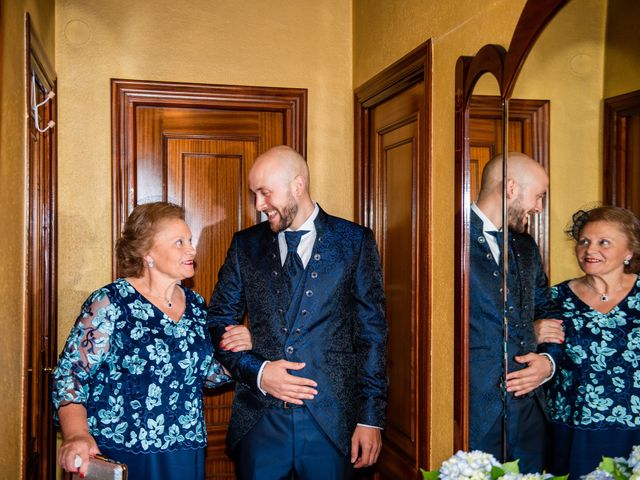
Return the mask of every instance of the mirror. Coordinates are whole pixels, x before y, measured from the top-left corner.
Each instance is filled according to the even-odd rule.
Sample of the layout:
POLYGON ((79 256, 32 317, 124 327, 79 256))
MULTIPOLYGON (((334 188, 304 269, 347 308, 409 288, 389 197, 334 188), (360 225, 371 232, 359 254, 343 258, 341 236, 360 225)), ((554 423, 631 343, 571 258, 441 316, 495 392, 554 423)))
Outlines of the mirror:
POLYGON ((572 244, 566 241, 563 231, 572 213, 585 204, 602 200, 631 208, 640 203, 640 186, 629 182, 634 179, 640 183, 640 64, 640 31, 634 23, 640 16, 640 2, 633 0, 529 0, 525 6, 508 50, 492 45, 484 46, 475 57, 461 57, 456 67, 456 251, 460 254, 456 266, 456 340, 455 449, 468 449, 470 417, 469 392, 469 351, 473 329, 469 323, 470 301, 470 219, 467 205, 471 202, 471 179, 475 177, 470 130, 473 120, 473 95, 484 93, 486 72, 491 70, 498 79, 500 96, 508 107, 509 150, 523 151, 546 167, 550 175, 550 192, 542 214, 530 220, 530 232, 537 241, 552 284, 577 275, 572 244), (612 125, 606 133, 610 116, 612 125))

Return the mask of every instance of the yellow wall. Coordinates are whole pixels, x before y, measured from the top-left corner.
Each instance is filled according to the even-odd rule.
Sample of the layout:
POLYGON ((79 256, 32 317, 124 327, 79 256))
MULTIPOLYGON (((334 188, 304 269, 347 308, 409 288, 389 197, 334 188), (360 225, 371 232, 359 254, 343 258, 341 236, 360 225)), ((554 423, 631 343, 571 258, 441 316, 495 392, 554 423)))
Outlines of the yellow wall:
POLYGON ((475 54, 486 43, 508 44, 525 0, 499 0, 488 2, 469 0, 450 2, 426 2, 418 0, 408 0, 400 2, 381 2, 373 0, 354 0, 354 85, 358 86, 427 39, 433 38, 432 155, 432 257, 438 260, 432 262, 431 304, 433 312, 431 366, 432 389, 431 393, 432 407, 430 414, 432 425, 431 440, 431 466, 437 468, 440 462, 451 455, 453 446, 453 342, 454 292, 441 286, 454 283, 454 121, 454 105, 455 65, 459 56, 475 54))
POLYGON ((640 28, 638 28, 638 20, 640 16, 640 3, 636 0, 618 0, 609 1, 605 58, 605 65, 604 98, 608 98, 614 96, 632 92, 640 89, 640 28))
POLYGON ((563 233, 574 212, 580 208, 602 200, 602 98, 604 67, 604 46, 607 0, 576 0, 565 6, 542 33, 524 64, 512 98, 550 99, 550 187, 549 191, 550 207, 549 211, 551 276, 550 280, 552 284, 580 275, 573 251, 574 243, 563 233))
POLYGON ((342 0, 297 1, 281 0, 264 1, 202 0, 189 1, 161 0, 148 1, 108 0, 100 1, 58 0, 56 12, 56 50, 59 76, 60 226, 59 264, 60 274, 60 348, 83 300, 93 290, 111 279, 111 145, 110 78, 118 78, 226 84, 297 87, 308 88, 308 159, 311 171, 313 196, 330 212, 349 218, 353 216, 352 12, 350 2, 342 0))
POLYGON ((22 453, 21 436, 23 409, 23 374, 24 294, 25 281, 24 276, 25 250, 24 242, 26 179, 26 147, 25 138, 26 90, 24 69, 25 47, 24 13, 31 13, 32 28, 41 40, 51 60, 54 52, 53 20, 54 0, 15 0, 0 2, 0 208, 2 212, 2 227, 0 231, 0 244, 2 248, 2 259, 0 263, 0 303, 3 307, 2 318, 2 334, 0 338, 0 363, 2 370, 0 381, 0 390, 3 394, 0 406, 0 476, 21 471, 22 453))

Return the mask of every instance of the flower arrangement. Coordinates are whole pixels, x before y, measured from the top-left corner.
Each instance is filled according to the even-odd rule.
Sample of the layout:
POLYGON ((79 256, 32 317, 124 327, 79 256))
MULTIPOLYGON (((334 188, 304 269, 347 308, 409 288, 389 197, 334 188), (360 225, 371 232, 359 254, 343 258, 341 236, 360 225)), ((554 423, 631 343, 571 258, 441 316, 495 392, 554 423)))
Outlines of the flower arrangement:
POLYGON ((640 445, 634 446, 628 458, 627 459, 618 457, 614 458, 608 457, 604 457, 596 470, 582 477, 583 480, 640 480, 640 445))
POLYGON ((501 464, 490 454, 479 451, 463 452, 465 451, 459 451, 443 463, 439 471, 432 471, 428 472, 421 469, 424 480, 492 480, 498 479, 505 480, 541 480, 545 479, 566 480, 569 476, 563 476, 559 477, 544 473, 526 474, 519 473, 518 461, 501 464))

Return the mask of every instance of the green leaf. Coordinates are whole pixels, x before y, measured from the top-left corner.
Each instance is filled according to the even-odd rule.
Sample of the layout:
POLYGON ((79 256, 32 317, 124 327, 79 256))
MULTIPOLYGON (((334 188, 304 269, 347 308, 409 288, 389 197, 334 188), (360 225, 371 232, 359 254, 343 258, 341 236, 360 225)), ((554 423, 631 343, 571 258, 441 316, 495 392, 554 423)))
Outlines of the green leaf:
POLYGON ((615 462, 612 457, 603 457, 601 462, 598 467, 601 470, 605 471, 609 473, 613 476, 615 480, 626 480, 627 476, 621 471, 615 462))
POLYGON ((518 467, 519 460, 515 460, 515 461, 504 463, 502 466, 504 473, 520 473, 519 470, 519 465, 518 467))
POLYGON ((609 457, 603 457, 598 467, 599 469, 612 474, 616 471, 616 467, 615 463, 613 459, 609 457))
POLYGON ((423 480, 438 480, 439 478, 439 471, 427 471, 421 468, 420 469, 420 470, 422 474, 423 480))
POLYGON ((568 473, 567 475, 561 476, 555 476, 548 480, 568 480, 569 476, 568 473))
POLYGON ((491 477, 492 480, 494 480, 498 479, 504 475, 505 471, 501 468, 494 466, 493 466, 490 473, 491 477))

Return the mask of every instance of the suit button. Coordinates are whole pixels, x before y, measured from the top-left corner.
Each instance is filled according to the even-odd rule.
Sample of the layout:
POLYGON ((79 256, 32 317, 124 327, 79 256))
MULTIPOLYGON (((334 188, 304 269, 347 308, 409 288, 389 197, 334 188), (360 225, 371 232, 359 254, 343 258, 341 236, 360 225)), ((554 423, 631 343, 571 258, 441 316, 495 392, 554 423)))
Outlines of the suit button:
POLYGON ((509 306, 508 308, 509 312, 513 312, 514 311, 514 307, 513 306, 509 306))
POLYGON ((298 327, 295 331, 296 334, 300 334, 301 333, 301 329, 299 328, 298 327))
POLYGON ((314 260, 319 261, 321 259, 321 255, 317 253, 314 256, 314 260))
POLYGON ((498 277, 499 276, 499 272, 498 271, 494 271, 493 274, 494 277, 498 277))
POLYGON ((523 341, 521 341, 520 344, 520 346, 525 346, 525 342, 523 341))
POLYGON ((308 311, 306 310, 302 310, 301 313, 302 316, 306 316, 308 313, 308 311))
POLYGON ((282 308, 278 308, 278 313, 282 314, 284 313, 284 309, 282 308))
POLYGON ((486 238, 485 240, 484 236, 479 236, 477 240, 478 242, 482 244, 486 242, 486 238))
POLYGON ((494 256, 490 253, 487 253, 486 256, 487 259, 492 259, 493 257, 494 256))
POLYGON ((282 330, 285 334, 286 333, 288 332, 288 328, 287 327, 283 327, 282 330))
POLYGON ((314 279, 318 277, 318 273, 314 271, 314 272, 311 273, 311 278, 314 279))
POLYGON ((306 296, 308 297, 312 297, 313 295, 313 291, 311 290, 307 290, 305 293, 306 296))
POLYGON ((272 274, 275 278, 276 277, 278 276, 278 272, 274 270, 273 272, 272 270, 272 274))
POLYGON ((291 354, 294 352, 294 347, 290 346, 289 345, 286 349, 286 353, 291 354))
POLYGON ((522 308, 524 308, 524 310, 528 310, 528 305, 526 305, 522 308))
POLYGON ((278 289, 276 289, 276 294, 280 295, 279 294, 282 292, 278 289))
POLYGON ((271 254, 272 259, 275 259, 276 258, 276 254, 274 253, 271 254))

